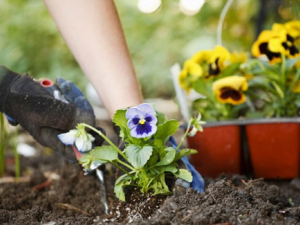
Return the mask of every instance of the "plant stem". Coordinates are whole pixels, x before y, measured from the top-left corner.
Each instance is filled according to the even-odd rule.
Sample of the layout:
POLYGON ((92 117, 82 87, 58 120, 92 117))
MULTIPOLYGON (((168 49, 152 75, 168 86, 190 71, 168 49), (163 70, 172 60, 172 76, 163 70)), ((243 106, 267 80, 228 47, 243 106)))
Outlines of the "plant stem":
POLYGON ((148 193, 148 180, 149 182, 148 177, 146 171, 145 172, 144 168, 141 169, 142 181, 142 186, 141 184, 142 188, 142 192, 144 193, 148 193))
POLYGON ((294 86, 298 80, 300 76, 300 69, 298 70, 297 71, 291 84, 290 85, 289 89, 291 92, 294 86))
POLYGON ((256 60, 254 61, 256 65, 257 64, 260 68, 261 70, 265 71, 266 70, 264 66, 259 60, 256 60))
POLYGON ((285 73, 286 59, 284 55, 282 53, 281 55, 282 62, 281 65, 281 70, 282 80, 282 84, 285 88, 286 78, 285 73))
POLYGON ((96 132, 97 133, 107 142, 115 149, 116 149, 119 154, 126 160, 128 161, 128 159, 126 155, 115 145, 101 132, 95 128, 89 125, 83 123, 80 125, 82 125, 96 132))
POLYGON ((4 114, 2 113, 0 113, 0 123, 1 129, 0 127, 1 132, 1 136, 0 151, 0 175, 3 176, 4 174, 5 162, 5 158, 3 157, 5 157, 4 153, 6 144, 6 131, 4 123, 4 114))
POLYGON ((18 142, 16 140, 18 136, 18 132, 17 129, 14 135, 13 146, 13 147, 15 162, 15 174, 16 178, 19 178, 20 176, 20 164, 19 155, 17 151, 17 144, 18 142))
POLYGON ((133 171, 134 170, 136 169, 134 168, 121 160, 118 159, 117 162, 125 166, 133 171))
POLYGON ((127 172, 129 171, 127 171, 116 163, 115 163, 112 161, 111 163, 115 166, 126 174, 130 177, 131 177, 133 176, 129 173, 127 172))
POLYGON ((180 148, 189 132, 189 131, 191 127, 192 119, 190 119, 185 133, 183 137, 182 137, 180 142, 177 147, 175 151, 177 152, 180 148))

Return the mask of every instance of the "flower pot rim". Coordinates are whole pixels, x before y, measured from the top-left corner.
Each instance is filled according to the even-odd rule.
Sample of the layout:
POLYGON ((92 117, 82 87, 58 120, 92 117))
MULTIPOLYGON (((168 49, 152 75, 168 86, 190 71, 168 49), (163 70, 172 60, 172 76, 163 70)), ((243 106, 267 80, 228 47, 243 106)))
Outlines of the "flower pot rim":
MULTIPOLYGON (((211 127, 226 126, 230 126, 234 125, 239 126, 244 125, 259 124, 263 124, 282 123, 300 123, 300 117, 292 117, 288 118, 286 117, 283 117, 279 118, 268 118, 248 119, 240 119, 221 121, 212 122, 208 122, 205 124, 201 126, 206 127, 211 127)), ((186 129, 187 127, 187 123, 181 125, 181 128, 186 129)))

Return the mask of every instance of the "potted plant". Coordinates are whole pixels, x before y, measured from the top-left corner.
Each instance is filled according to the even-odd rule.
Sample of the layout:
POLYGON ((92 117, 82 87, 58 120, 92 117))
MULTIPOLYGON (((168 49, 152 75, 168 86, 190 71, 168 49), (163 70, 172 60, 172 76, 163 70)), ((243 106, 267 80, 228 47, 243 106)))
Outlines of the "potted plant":
POLYGON ((189 146, 198 150, 199 154, 191 156, 193 162, 202 174, 213 177, 223 172, 230 173, 240 173, 243 157, 247 157, 246 161, 252 164, 253 171, 249 171, 256 177, 275 178, 291 178, 299 176, 299 122, 297 118, 300 104, 300 69, 299 52, 297 45, 300 41, 300 21, 292 21, 285 24, 274 24, 271 31, 263 31, 253 45, 251 52, 254 57, 261 57, 257 59, 246 59, 245 53, 230 53, 225 47, 217 46, 212 50, 200 51, 185 62, 178 78, 179 84, 187 96, 194 90, 199 95, 191 102, 191 112, 200 112, 207 123, 202 135, 188 138, 189 146), (282 124, 283 120, 289 124, 282 124), (219 121, 228 121, 223 124, 219 121), (243 134, 239 133, 242 129, 243 134))
MULTIPOLYGON (((296 118, 299 114, 300 100, 300 70, 299 51, 296 47, 300 40, 300 21, 293 21, 283 24, 273 24, 272 29, 262 31, 253 45, 251 50, 253 56, 262 59, 253 59, 244 65, 248 71, 255 76, 251 81, 253 88, 251 96, 253 104, 256 108, 255 117, 270 118, 275 117, 280 119, 267 123, 247 124, 246 129, 250 152, 253 168, 253 172, 256 177, 275 178, 293 178, 299 176, 299 156, 300 146, 299 142, 300 132, 300 125, 296 118), (291 118, 285 122, 282 118, 291 118)), ((250 112, 248 117, 253 117, 250 112)))
MULTIPOLYGON (((192 109, 193 113, 201 113, 204 120, 211 122, 236 119, 242 116, 249 106, 246 101, 246 92, 248 88, 248 80, 246 72, 239 66, 246 61, 246 57, 245 53, 231 53, 225 48, 221 46, 217 46, 212 50, 199 51, 185 62, 179 76, 179 84, 188 96, 191 91, 198 92, 198 97, 192 101, 192 109)), ((241 137, 239 124, 227 124, 220 126, 216 124, 212 125, 208 123, 203 133, 187 139, 188 143, 191 148, 198 149, 199 154, 192 156, 191 159, 195 166, 203 175, 215 177, 222 172, 231 173, 240 173, 241 169, 241 137)))

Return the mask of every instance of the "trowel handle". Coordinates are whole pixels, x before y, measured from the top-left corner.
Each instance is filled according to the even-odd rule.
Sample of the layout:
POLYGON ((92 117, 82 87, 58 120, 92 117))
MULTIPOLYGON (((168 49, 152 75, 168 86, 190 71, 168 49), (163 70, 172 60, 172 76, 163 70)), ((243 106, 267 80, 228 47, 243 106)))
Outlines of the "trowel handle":
POLYGON ((39 80, 40 84, 56 99, 60 100, 66 103, 68 103, 68 102, 64 97, 62 94, 62 92, 57 85, 53 84, 55 83, 49 79, 45 78, 43 78, 39 80))
POLYGON ((54 91, 56 90, 60 91, 59 90, 56 86, 52 80, 45 78, 41 78, 43 79, 39 79, 39 81, 42 87, 43 86, 53 97, 54 95, 54 91))

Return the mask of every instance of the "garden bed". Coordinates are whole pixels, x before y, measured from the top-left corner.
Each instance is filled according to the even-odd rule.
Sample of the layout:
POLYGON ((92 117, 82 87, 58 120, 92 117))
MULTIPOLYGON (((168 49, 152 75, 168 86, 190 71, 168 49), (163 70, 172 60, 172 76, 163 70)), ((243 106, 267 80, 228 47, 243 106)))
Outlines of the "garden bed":
MULTIPOLYGON (((289 181, 274 181, 250 180, 242 176, 221 176, 216 179, 206 179, 207 187, 205 193, 199 194, 192 190, 188 190, 186 195, 181 196, 161 197, 142 196, 134 192, 133 196, 128 203, 121 203, 114 197, 113 188, 114 176, 107 172, 108 200, 112 211, 112 215, 106 215, 100 201, 99 186, 97 178, 92 175, 84 176, 79 165, 70 164, 54 155, 40 155, 39 157, 21 158, 22 171, 27 171, 22 175, 30 177, 22 182, 0 183, 0 224, 103 224, 107 223, 136 224, 214 224, 219 223, 242 224, 261 224, 276 223, 293 224, 300 223, 300 196, 300 179, 289 181)), ((13 170, 8 170, 8 175, 13 175, 13 170)))

